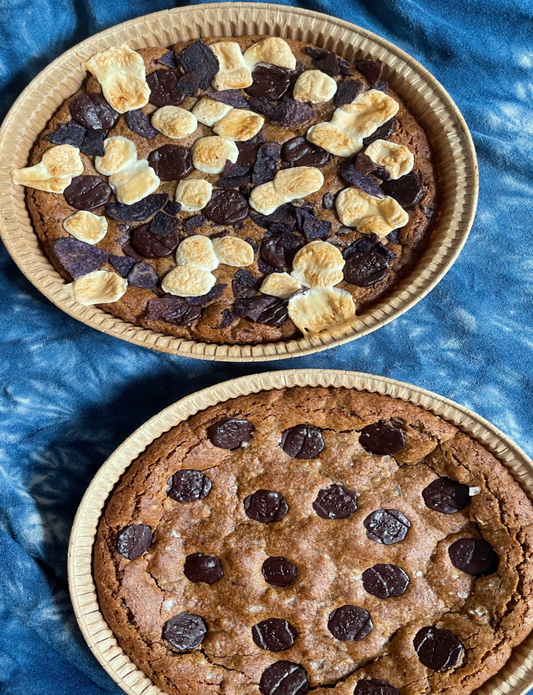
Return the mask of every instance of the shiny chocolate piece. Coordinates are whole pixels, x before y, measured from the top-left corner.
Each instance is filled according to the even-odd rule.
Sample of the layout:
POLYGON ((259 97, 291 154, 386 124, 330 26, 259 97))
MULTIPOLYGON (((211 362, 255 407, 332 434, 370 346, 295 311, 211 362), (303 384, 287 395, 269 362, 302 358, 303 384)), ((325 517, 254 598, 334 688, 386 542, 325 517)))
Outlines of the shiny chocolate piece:
POLYGON ((297 631, 287 620, 279 618, 270 618, 260 622, 252 627, 252 638, 254 642, 259 648, 273 652, 283 651, 292 647, 297 636, 297 631))
POLYGON ((253 84, 244 90, 250 97, 264 97, 270 100, 275 101, 279 100, 287 91, 291 82, 291 78, 290 71, 277 66, 266 64, 258 64, 254 69, 252 76, 253 78, 253 84))
POLYGON ((449 547, 448 551, 451 562, 458 569, 472 576, 492 574, 497 570, 499 562, 499 557, 488 542, 482 539, 476 538, 463 538, 456 541, 449 547))
POLYGON ((272 586, 282 588, 290 585, 296 580, 298 572, 297 566, 285 558, 276 556, 266 558, 261 568, 262 574, 266 582, 272 586))
POLYGON ((350 255, 346 262, 344 269, 344 277, 347 282, 359 287, 368 287, 376 284, 385 278, 388 274, 390 268, 389 263, 385 257, 377 251, 373 250, 366 253, 357 253, 350 255))
POLYGON ((141 556, 151 545, 153 536, 151 528, 144 524, 129 525, 124 528, 117 534, 116 543, 116 549, 122 556, 130 560, 134 560, 141 556))
POLYGON ((304 459, 316 458, 325 447, 325 444, 321 430, 313 425, 307 424, 300 424, 283 431, 280 444, 286 454, 293 458, 304 459))
POLYGON ((420 661, 423 665, 432 670, 438 672, 444 672, 458 665, 464 653, 464 649, 463 645, 454 634, 447 630, 430 626, 423 628, 417 632, 413 641, 414 647, 420 661))
POLYGON ((120 115, 109 104, 101 94, 91 92, 87 92, 75 98, 71 103, 69 107, 72 118, 86 128, 90 130, 108 130, 115 126, 120 115))
POLYGON ((410 580, 406 572, 399 566, 392 564, 377 564, 363 571, 362 578, 364 590, 378 598, 385 599, 402 596, 409 586, 410 580))
POLYGON ((157 106, 162 107, 168 105, 180 105, 185 99, 185 94, 180 90, 179 85, 178 74, 171 70, 159 69, 147 75, 146 80, 150 89, 150 93, 149 102, 157 106))
POLYGON ((168 256, 172 253, 179 243, 178 235, 175 230, 171 230, 168 234, 164 235, 160 234, 155 234, 151 232, 148 224, 137 227, 133 233, 131 245, 145 258, 160 258, 168 256))
POLYGON ((281 269, 290 267, 298 249, 302 247, 305 242, 301 235, 288 231, 270 236, 263 241, 260 248, 260 254, 262 259, 271 267, 277 269, 281 269))
POLYGON ((441 477, 431 482, 422 492, 423 499, 427 507, 438 512, 446 514, 452 514, 464 509, 470 504, 471 500, 469 493, 469 487, 454 480, 447 477, 441 477))
POLYGON ((354 690, 354 695, 400 695, 400 691, 396 688, 392 686, 385 680, 372 678, 359 680, 357 683, 354 690))
POLYGON ((190 151, 182 146, 169 144, 152 151, 148 158, 149 165, 153 168, 158 177, 163 181, 171 181, 184 179, 193 171, 192 157, 190 151))
POLYGON ((97 176, 78 176, 73 178, 69 186, 65 189, 63 194, 67 203, 76 209, 90 211, 108 203, 112 195, 112 190, 106 182, 97 176))
POLYGON ((413 207, 419 202, 423 195, 423 187, 419 177, 416 173, 411 172, 396 180, 392 180, 384 181, 381 185, 381 189, 385 195, 392 197, 399 203, 401 207, 407 210, 413 207))
POLYGON ((172 476, 168 482, 170 487, 166 494, 172 499, 181 503, 188 503, 203 499, 209 494, 212 486, 211 480, 199 470, 191 469, 183 469, 178 471, 172 476))
POLYGON ((186 556, 184 566, 184 573, 187 579, 194 583, 205 583, 211 585, 220 579, 224 574, 220 560, 217 556, 211 555, 205 555, 199 552, 192 554, 186 556))
POLYGON ((346 518, 353 514, 357 509, 357 497, 355 492, 338 483, 333 483, 328 487, 319 491, 317 497, 313 503, 313 508, 319 517, 326 519, 341 519, 346 518))
POLYGON ((306 695, 309 689, 307 674, 304 668, 298 664, 288 661, 279 661, 266 668, 261 677, 259 685, 259 690, 262 695, 306 695))
POLYGON ((133 132, 146 139, 151 139, 155 137, 160 133, 152 126, 149 118, 141 109, 126 112, 125 118, 128 128, 133 132))
POLYGON ((265 142, 264 130, 260 130, 252 139, 244 142, 237 142, 236 144, 239 151, 239 155, 236 163, 237 165, 249 168, 253 167, 257 158, 257 153, 261 144, 265 142))
POLYGON ((281 152, 281 157, 284 162, 289 162, 296 166, 303 166, 320 167, 325 165, 330 160, 330 154, 324 150, 309 142, 303 137, 296 137, 289 140, 284 143, 281 152))
POLYGON ((373 629, 373 624, 370 614, 366 609, 353 605, 344 605, 332 611, 329 616, 328 623, 328 629, 335 638, 341 641, 360 641, 367 637, 373 629))
POLYGON ((380 455, 393 455, 405 449, 406 445, 404 432, 400 429, 384 421, 379 422, 368 425, 361 430, 359 441, 363 448, 370 453, 380 455))
POLYGON ((120 203, 111 203, 106 206, 106 212, 109 217, 120 222, 138 222, 143 221, 153 216, 167 204, 168 198, 168 194, 165 193, 161 194, 152 194, 134 204, 128 205, 120 203))
POLYGON ((231 418, 225 418, 210 426, 207 431, 208 438, 214 446, 227 450, 231 450, 239 448, 249 441, 254 430, 253 424, 249 421, 245 419, 231 418))
POLYGON ((186 612, 182 612, 168 620, 163 626, 162 637, 174 647, 178 652, 187 652, 200 646, 204 639, 208 631, 207 625, 201 616, 186 612))
POLYGON ((223 225, 234 225, 246 219, 248 215, 248 204, 245 198, 239 192, 232 190, 225 190, 219 192, 215 191, 211 199, 203 211, 206 217, 218 224, 223 225))
POLYGON ((271 523, 279 521, 287 514, 289 507, 283 496, 279 493, 274 491, 260 489, 251 495, 247 496, 243 501, 244 508, 248 517, 261 523, 271 523))
POLYGON ((376 542, 386 545, 390 545, 398 543, 404 540, 411 525, 410 521, 401 511, 392 509, 378 509, 367 516, 363 523, 367 531, 367 537, 376 542))
POLYGON ((165 296, 153 299, 148 302, 145 316, 146 320, 162 320, 168 323, 179 326, 188 326, 194 323, 200 319, 202 314, 202 306, 198 303, 192 304, 185 298, 167 295, 165 296))
POLYGON ((399 122, 393 117, 388 121, 381 126, 371 135, 363 139, 363 145, 365 148, 369 145, 376 140, 381 139, 387 140, 395 131, 399 122))

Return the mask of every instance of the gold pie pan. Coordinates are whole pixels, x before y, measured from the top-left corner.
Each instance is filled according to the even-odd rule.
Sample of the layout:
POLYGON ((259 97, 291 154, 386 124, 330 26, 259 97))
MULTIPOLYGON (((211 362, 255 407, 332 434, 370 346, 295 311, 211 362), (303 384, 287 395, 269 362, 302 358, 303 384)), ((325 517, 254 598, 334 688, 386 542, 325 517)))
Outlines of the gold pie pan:
POLYGON ((209 360, 236 361, 262 361, 302 356, 353 340, 377 329, 403 314, 427 294, 445 275, 462 249, 474 219, 478 193, 478 178, 476 154, 467 125, 448 93, 430 73, 406 53, 386 40, 364 29, 333 17, 299 8, 278 5, 234 2, 192 6, 172 9, 141 17, 113 27, 84 41, 63 54, 38 75, 19 97, 5 119, 0 132, 0 233, 7 249, 26 277, 51 301, 68 314, 89 326, 132 343, 169 353, 209 360), (268 34, 310 42, 336 52, 349 61, 368 56, 384 61, 390 71, 390 85, 404 101, 427 133, 435 155, 441 204, 440 213, 428 248, 413 272, 388 295, 344 328, 333 333, 283 342, 248 345, 211 344, 176 338, 136 326, 116 318, 93 306, 85 307, 73 301, 64 289, 65 282, 49 262, 34 232, 25 202, 23 187, 11 184, 10 169, 27 165, 30 149, 58 107, 79 88, 85 75, 82 63, 96 52, 124 42, 136 49, 158 45, 165 46, 200 37, 268 34))
MULTIPOLYGON (((123 473, 145 448, 162 434, 201 410, 239 396, 262 391, 297 386, 341 387, 385 395, 406 401, 423 408, 451 423, 479 442, 506 466, 529 496, 533 499, 533 461, 505 435, 490 423, 472 411, 439 395, 411 385, 382 377, 354 372, 314 369, 277 371, 237 378, 205 389, 184 398, 157 414, 132 434, 108 459, 95 476, 83 498, 76 515, 71 535, 68 556, 68 572, 70 593, 78 624, 93 654, 117 684, 129 695, 163 695, 163 691, 150 680, 123 651, 106 622, 99 608, 92 572, 92 551, 99 520, 106 502, 123 473)), ((523 695, 533 686, 533 633, 514 649, 511 657, 501 670, 476 691, 474 695, 523 695)))

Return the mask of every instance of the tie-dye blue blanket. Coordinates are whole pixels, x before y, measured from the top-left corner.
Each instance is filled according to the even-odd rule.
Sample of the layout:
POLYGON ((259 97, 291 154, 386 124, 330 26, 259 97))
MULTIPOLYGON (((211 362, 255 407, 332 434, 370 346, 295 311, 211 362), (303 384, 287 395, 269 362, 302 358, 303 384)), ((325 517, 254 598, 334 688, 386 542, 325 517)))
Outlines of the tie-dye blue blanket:
MULTIPOLYGON (((468 243, 452 270, 433 292, 406 315, 380 331, 341 348, 291 362, 257 365, 210 364, 151 352, 108 337, 70 319, 41 296, 21 274, 2 247, 0 251, 0 361, 0 692, 10 695, 90 695, 121 692, 95 661, 77 629, 67 593, 66 560, 68 535, 77 505, 94 473, 116 446, 146 419, 184 395, 222 380, 260 370, 302 367, 344 368, 371 372, 418 384, 467 405, 496 424, 528 451, 533 453, 533 265, 531 237, 533 228, 533 5, 526 0, 307 0, 303 6, 352 21, 391 40, 419 60, 444 84, 460 107, 472 131, 480 159, 481 191, 478 215, 468 243)), ((29 80, 66 49, 91 34, 135 16, 167 8, 167 0, 122 0, 0 0, 0 119, 29 80)))

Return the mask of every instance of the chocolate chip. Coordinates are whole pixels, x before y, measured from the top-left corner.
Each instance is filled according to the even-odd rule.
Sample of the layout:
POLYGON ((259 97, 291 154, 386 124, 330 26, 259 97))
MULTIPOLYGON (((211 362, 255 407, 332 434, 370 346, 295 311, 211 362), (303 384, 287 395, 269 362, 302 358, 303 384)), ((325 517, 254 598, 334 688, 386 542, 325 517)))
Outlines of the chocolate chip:
POLYGON ((322 202, 324 209, 329 210, 333 209, 334 205, 334 198, 333 193, 329 192, 325 194, 324 194, 322 202))
POLYGON ((250 97, 264 97, 273 101, 278 101, 287 91, 290 85, 290 75, 289 71, 277 66, 266 64, 260 64, 255 67, 252 75, 253 79, 253 84, 244 90, 250 97))
POLYGON ((297 166, 303 166, 320 167, 324 165, 329 161, 330 157, 329 153, 307 141, 304 137, 296 137, 289 140, 284 143, 281 152, 281 158, 286 162, 290 162, 297 166))
POLYGON ((185 96, 178 86, 178 77, 177 73, 171 70, 159 69, 147 75, 146 80, 150 89, 150 93, 149 102, 157 106, 162 107, 168 105, 179 105, 184 101, 185 96))
POLYGON ((180 180, 187 177, 193 170, 192 158, 189 150, 181 146, 169 144, 171 145, 164 145, 157 149, 150 152, 148 159, 149 164, 154 170, 158 177, 163 181, 169 181, 180 180))
POLYGON ((381 61, 377 61, 369 59, 363 59, 355 62, 355 67, 373 84, 380 80, 384 69, 384 65, 381 61))
POLYGON ((341 519, 346 518, 354 513, 357 509, 357 497, 355 492, 338 483, 333 483, 327 488, 321 489, 318 493, 317 497, 313 503, 313 508, 319 517, 326 519, 341 519))
POLYGON ((203 41, 197 40, 191 44, 177 57, 177 61, 186 73, 195 72, 198 74, 199 86, 202 90, 207 90, 211 82, 219 70, 219 61, 213 52, 203 41))
POLYGON ((393 564, 376 564, 363 572, 362 576, 363 586, 366 591, 377 598, 386 599, 403 595, 409 586, 410 581, 408 576, 404 570, 398 566, 393 564))
POLYGON ((188 297, 184 298, 188 304, 193 305, 205 306, 210 303, 220 298, 223 294, 227 286, 226 284, 216 284, 209 292, 203 295, 194 297, 188 297))
POLYGON ((149 226, 149 230, 151 234, 159 235, 165 237, 173 232, 178 227, 178 221, 174 218, 166 214, 163 211, 156 214, 149 226))
POLYGON ((155 320, 162 320, 168 323, 179 326, 188 326, 197 321, 201 318, 202 308, 199 304, 191 304, 184 298, 169 295, 162 297, 150 300, 147 305, 147 309, 145 318, 150 321, 155 320))
POLYGON ((194 215, 186 220, 183 226, 187 229, 201 227, 206 223, 206 217, 202 214, 194 215))
POLYGON ((361 430, 359 441, 363 448, 368 452, 379 455, 393 455, 405 449, 406 445, 404 432, 400 429, 384 421, 379 422, 368 425, 361 430))
POLYGON ((80 151, 88 156, 104 156, 105 152, 104 145, 104 141, 107 136, 107 130, 87 130, 84 140, 80 147, 80 151))
POLYGON ((350 255, 346 262, 344 269, 344 277, 347 282, 359 287, 369 287, 379 282, 385 278, 389 271, 389 263, 378 251, 372 251, 367 253, 357 253, 350 255))
POLYGON ((122 243, 122 249, 126 256, 127 256, 138 261, 142 261, 143 257, 128 243, 122 243))
POLYGON ((293 458, 304 459, 316 458, 324 449, 325 445, 322 432, 319 428, 309 424, 300 424, 283 431, 281 438, 281 446, 287 455, 293 458))
POLYGON ((363 139, 363 145, 365 149, 370 144, 376 140, 381 139, 387 140, 395 131, 398 124, 397 120, 393 117, 381 126, 371 135, 363 139))
POLYGON ((259 685, 259 690, 262 695, 306 695, 309 689, 306 670, 301 666, 290 661, 278 661, 267 668, 262 674, 259 685))
POLYGON ((287 301, 275 298, 272 298, 273 300, 269 306, 263 310, 256 320, 256 322, 267 325, 271 327, 277 327, 284 323, 288 318, 288 306, 287 301))
POLYGON ((141 556, 150 546, 152 542, 152 531, 149 526, 142 524, 136 524, 134 525, 129 525, 124 528, 117 534, 116 543, 116 549, 121 555, 130 560, 134 560, 141 556))
POLYGON ((282 495, 278 492, 261 489, 248 496, 243 501, 244 508, 248 517, 261 523, 270 523, 282 520, 287 513, 289 508, 287 503, 282 495))
POLYGON ((179 77, 178 82, 178 89, 182 92, 187 96, 194 97, 198 91, 199 87, 199 78, 197 72, 191 72, 179 77))
POLYGON ((362 174, 366 176, 374 171, 375 167, 375 163, 369 156, 362 152, 359 152, 355 159, 354 165, 357 171, 362 174))
POLYGON ((112 196, 112 190, 108 184, 100 178, 96 176, 78 176, 73 178, 70 184, 64 191, 64 196, 66 201, 70 206, 80 210, 92 210, 106 204, 112 196))
POLYGON ((162 258, 170 255, 177 246, 179 241, 176 231, 172 229, 167 235, 158 234, 154 234, 150 231, 148 223, 136 228, 132 237, 132 243, 135 249, 146 258, 162 258))
POLYGON ((253 169, 252 180, 254 184, 261 184, 273 180, 277 170, 277 165, 280 159, 281 145, 274 142, 265 142, 260 146, 258 150, 255 164, 253 169))
POLYGON ((58 260, 65 269, 71 275, 74 280, 98 269, 108 261, 109 255, 105 250, 70 237, 63 237, 55 241, 53 245, 53 251, 58 260))
POLYGON ((341 67, 339 57, 335 53, 331 52, 325 58, 321 60, 316 62, 316 67, 321 71, 332 77, 339 75, 341 71, 341 67))
POLYGON ((413 173, 409 173, 396 180, 389 180, 382 183, 381 188, 384 194, 393 198, 406 210, 415 206, 421 200, 423 193, 423 188, 420 180, 417 174, 413 173))
POLYGON ((411 525, 410 521, 401 511, 392 509, 377 509, 365 518, 363 524, 367 532, 367 537, 376 542, 386 545, 390 545, 398 543, 404 540, 411 525))
POLYGON ((337 90, 334 99, 335 106, 338 108, 347 104, 351 104, 364 89, 364 85, 362 81, 357 79, 346 79, 337 83, 337 90))
POLYGON ((234 418, 225 418, 215 423, 208 428, 207 433, 209 439, 213 445, 219 448, 230 450, 239 448, 245 443, 249 441, 254 430, 254 426, 249 420, 234 418))
POLYGON ((236 319, 237 321, 237 317, 230 309, 223 309, 221 316, 221 319, 219 324, 219 328, 222 329, 229 327, 236 319))
POLYGON ((305 244, 301 235, 290 232, 280 234, 276 234, 264 240, 261 245, 260 252, 262 259, 268 264, 274 268, 279 269, 290 267, 293 259, 298 249, 305 244))
POLYGON ((328 629, 335 638, 342 641, 350 641, 348 640, 360 641, 370 634, 373 629, 373 624, 369 612, 363 608, 353 605, 345 605, 332 611, 329 616, 328 623, 328 629))
POLYGON ((393 244, 397 245, 400 243, 399 236, 399 230, 397 229, 392 231, 388 234, 386 238, 393 244))
POLYGON ((216 223, 222 225, 234 225, 238 222, 244 220, 248 215, 248 205, 246 200, 241 194, 236 191, 230 190, 224 190, 226 191, 214 192, 213 196, 204 209, 205 216, 216 223))
MULTIPOLYGON (((223 90, 219 92, 213 92, 208 95, 210 99, 229 105, 235 108, 248 108, 249 106, 248 102, 237 89, 230 89, 226 90, 223 90)), ((236 143, 239 145, 244 143, 236 143)))
POLYGON ((246 174, 240 176, 228 177, 223 177, 217 180, 215 185, 219 188, 228 189, 238 189, 242 196, 241 187, 250 184, 252 179, 251 172, 247 172, 246 174))
POLYGON ((307 46, 305 49, 306 53, 314 60, 321 60, 327 57, 328 53, 326 49, 313 46, 307 46))
POLYGON ((422 492, 423 499, 427 507, 438 512, 446 514, 452 514, 466 508, 470 503, 469 487, 454 480, 447 477, 441 477, 431 482, 422 492))
POLYGON ((141 109, 126 112, 125 118, 128 128, 133 132, 146 139, 151 139, 158 135, 158 131, 152 126, 149 118, 141 109))
POLYGON ((186 612, 182 612, 168 620, 163 626, 162 637, 180 652, 185 652, 199 647, 203 641, 208 631, 207 625, 201 616, 186 612))
POLYGON ((270 618, 260 622, 252 627, 252 637, 254 642, 259 648, 273 652, 278 652, 292 647, 297 636, 297 631, 287 620, 279 618, 270 618))
POLYGON ((119 113, 113 109, 102 95, 97 93, 87 92, 88 93, 82 94, 72 101, 69 108, 73 119, 89 130, 110 130, 117 122, 119 117, 119 113))
POLYGON ((257 321, 261 314, 273 304, 275 299, 274 297, 261 295, 259 296, 253 296, 250 298, 237 299, 234 304, 233 309, 234 313, 238 316, 249 318, 254 321, 257 321))
POLYGON ((256 289, 253 287, 242 283, 235 279, 233 279, 232 284, 232 288, 233 294, 236 299, 244 299, 253 297, 256 293, 256 289))
POLYGON ((162 56, 162 57, 157 60, 157 62, 167 66, 172 69, 174 69, 177 67, 173 51, 169 51, 162 56))
POLYGON ((276 556, 266 558, 261 568, 262 574, 266 582, 271 585, 279 588, 288 586, 294 582, 298 573, 297 566, 285 558, 276 556))
POLYGON ((400 695, 400 691, 396 688, 390 685, 387 681, 379 679, 369 678, 367 679, 363 679, 358 681, 354 690, 354 695, 400 695))
POLYGON ((106 206, 106 212, 108 216, 115 220, 122 222, 138 222, 143 221, 153 216, 167 204, 168 198, 168 194, 152 194, 134 204, 128 205, 120 203, 111 203, 106 206))
POLYGON ((151 265, 143 261, 140 261, 132 268, 127 277, 129 284, 142 289, 155 290, 159 285, 159 276, 155 268, 151 265))
POLYGON ((113 255, 109 256, 109 261, 114 268, 122 277, 126 277, 136 262, 135 259, 126 256, 113 255))
POLYGON ((270 120, 272 125, 278 125, 292 128, 306 123, 316 117, 316 111, 310 106, 301 102, 298 102, 286 96, 284 96, 277 104, 273 104, 263 97, 250 99, 250 105, 253 110, 267 116, 270 120))
POLYGON ((482 539, 474 538, 463 538, 456 541, 449 547, 448 551, 451 562, 458 569, 470 575, 475 575, 492 574, 497 570, 499 562, 499 558, 489 543, 482 539))
POLYGON ((201 583, 212 584, 219 580, 224 574, 220 560, 217 556, 211 555, 206 555, 199 552, 186 556, 184 566, 184 574, 189 581, 196 583, 201 583))
POLYGON ((191 469, 183 469, 178 471, 172 476, 168 482, 170 487, 166 494, 172 499, 181 503, 188 503, 203 499, 209 494, 212 486, 211 480, 199 470, 191 469))
POLYGON ((48 134, 45 139, 49 142, 58 145, 68 144, 74 147, 81 148, 83 142, 86 134, 88 132, 85 127, 73 121, 68 121, 70 122, 60 124, 56 129, 48 134))
POLYGON ((301 230, 308 241, 319 239, 323 240, 328 238, 331 228, 331 222, 319 218, 302 208, 296 208, 296 217, 299 231, 301 230))
POLYGON ((438 672, 442 672, 450 669, 456 666, 462 658, 464 648, 461 642, 449 631, 445 629, 440 629, 432 626, 430 627, 425 627, 418 631, 413 641, 414 647, 420 661, 423 665, 432 670, 438 672))
POLYGON ((343 161, 340 167, 340 174, 347 183, 358 188, 363 191, 377 198, 383 198, 383 192, 377 182, 371 177, 361 174, 355 167, 355 166, 347 161, 343 161))

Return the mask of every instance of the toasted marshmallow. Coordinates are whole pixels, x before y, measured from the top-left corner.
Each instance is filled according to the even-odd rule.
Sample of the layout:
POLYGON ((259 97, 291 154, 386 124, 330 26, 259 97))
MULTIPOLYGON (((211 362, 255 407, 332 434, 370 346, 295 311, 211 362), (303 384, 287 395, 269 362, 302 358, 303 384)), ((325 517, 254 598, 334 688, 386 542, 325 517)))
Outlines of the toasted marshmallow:
POLYGON ((202 97, 197 103, 192 110, 192 114, 196 117, 197 121, 209 127, 212 127, 225 116, 228 112, 232 110, 232 107, 221 102, 216 101, 207 97, 202 97))
POLYGON ((286 273, 272 273, 267 275, 260 288, 261 293, 284 299, 288 298, 301 288, 300 282, 290 275, 286 273))
POLYGON ((323 184, 324 177, 318 168, 302 166, 278 171, 273 181, 262 184, 253 189, 249 201, 251 207, 261 214, 268 215, 275 211, 281 204, 305 197, 319 190, 323 184))
POLYGON ((106 176, 114 174, 129 166, 137 160, 137 153, 135 144, 130 140, 121 136, 116 136, 105 139, 104 143, 104 156, 95 156, 95 167, 98 172, 106 176))
POLYGON ((297 101, 315 103, 322 103, 331 100, 337 91, 337 83, 333 78, 319 70, 305 70, 298 78, 295 84, 293 92, 293 98, 297 101))
POLYGON ((288 301, 288 313, 291 320, 304 335, 315 335, 326 331, 330 332, 341 328, 355 319, 355 304, 350 294, 342 289, 333 287, 311 289, 303 294, 299 294, 288 301))
POLYGON ((175 139, 180 139, 188 136, 195 132, 198 124, 195 116, 190 112, 177 106, 168 105, 158 109, 152 116, 151 122, 155 129, 167 137, 175 139))
POLYGON ((353 116, 352 128, 361 138, 365 138, 373 134, 376 129, 395 116, 399 109, 399 104, 391 97, 379 90, 372 89, 362 93, 350 104, 344 105, 339 109, 353 116))
POLYGON ((414 156, 408 147, 384 140, 378 138, 366 148, 365 152, 377 165, 384 166, 390 178, 395 180, 409 173, 412 169, 414 165, 414 156))
POLYGON ((286 198, 275 190, 273 182, 272 181, 259 185, 253 188, 249 199, 249 203, 252 208, 263 215, 268 215, 272 213, 280 206, 288 200, 286 198))
POLYGON ((215 76, 212 82, 213 88, 218 91, 230 89, 236 89, 248 87, 254 82, 250 71, 246 65, 239 44, 235 42, 227 41, 223 41, 209 46, 218 59, 220 67, 219 71, 215 76))
POLYGON ((290 70, 294 70, 296 66, 296 59, 292 52, 288 43, 281 38, 277 37, 269 37, 253 45, 244 52, 244 60, 249 69, 253 70, 257 63, 264 63, 281 67, 290 70))
POLYGON ((190 297, 201 296, 208 293, 213 287, 216 280, 214 275, 207 271, 201 269, 188 266, 177 266, 166 275, 162 282, 162 289, 166 293, 182 297, 190 297))
POLYGON ((203 173, 216 174, 223 172, 226 160, 235 163, 239 155, 239 151, 235 143, 227 139, 217 136, 207 136, 196 141, 192 149, 192 157, 194 167, 203 173))
POLYGON ((237 237, 228 236, 219 238, 213 240, 213 248, 217 258, 220 263, 234 267, 245 267, 251 265, 254 260, 254 252, 252 246, 247 242, 237 237))
POLYGON ((220 120, 215 125, 213 129, 216 134, 231 141, 247 141, 254 137, 260 130, 265 122, 263 117, 251 111, 244 109, 237 109, 233 108, 220 120))
POLYGON ((126 280, 122 278, 114 272, 96 270, 83 276, 71 283, 66 285, 65 288, 74 301, 86 306, 105 303, 113 303, 119 300, 123 296, 127 289, 128 284, 126 280))
POLYGON ((313 288, 333 286, 342 281, 345 261, 338 248, 327 242, 316 240, 305 245, 297 252, 293 262, 292 277, 305 286, 313 288))
MULTIPOLYGON (((352 137, 335 124, 331 122, 317 124, 309 129, 307 133, 307 139, 312 143, 332 154, 336 156, 345 157, 349 157, 361 150, 363 145, 361 138, 352 137)), ((333 116, 337 113, 338 109, 333 116)))
POLYGON ((336 209, 341 223, 348 227, 354 227, 364 233, 375 233, 378 237, 383 238, 393 230, 403 227, 409 220, 409 214, 392 197, 377 198, 355 187, 351 187, 341 190, 336 199, 336 209))
POLYGON ((179 182, 176 192, 175 200, 181 204, 183 211, 190 212, 201 210, 205 207, 212 197, 212 184, 204 179, 187 179, 179 182))
POLYGON ((11 178, 14 184, 21 185, 48 192, 57 193, 62 193, 71 182, 73 176, 82 175, 84 167, 79 154, 79 149, 67 144, 53 147, 47 150, 43 155, 40 163, 30 167, 11 170, 11 178))
POLYGON ((160 184, 160 180, 153 169, 149 165, 147 160, 139 160, 109 177, 108 182, 116 195, 118 202, 130 205, 139 201, 156 191, 160 184))
POLYGON ((98 216, 88 211, 80 210, 63 222, 64 229, 75 238, 86 243, 93 245, 102 240, 106 235, 108 227, 108 223, 105 216, 98 216))
POLYGON ((148 103, 150 92, 146 79, 144 62, 141 56, 126 45, 121 45, 96 54, 82 66, 96 77, 102 88, 103 94, 111 107, 121 114, 131 110, 140 109, 148 103))
POLYGON ((219 266, 219 261, 213 247, 213 242, 207 237, 200 235, 194 235, 184 239, 179 245, 176 252, 176 261, 179 266, 188 266, 207 271, 215 270, 219 266))

